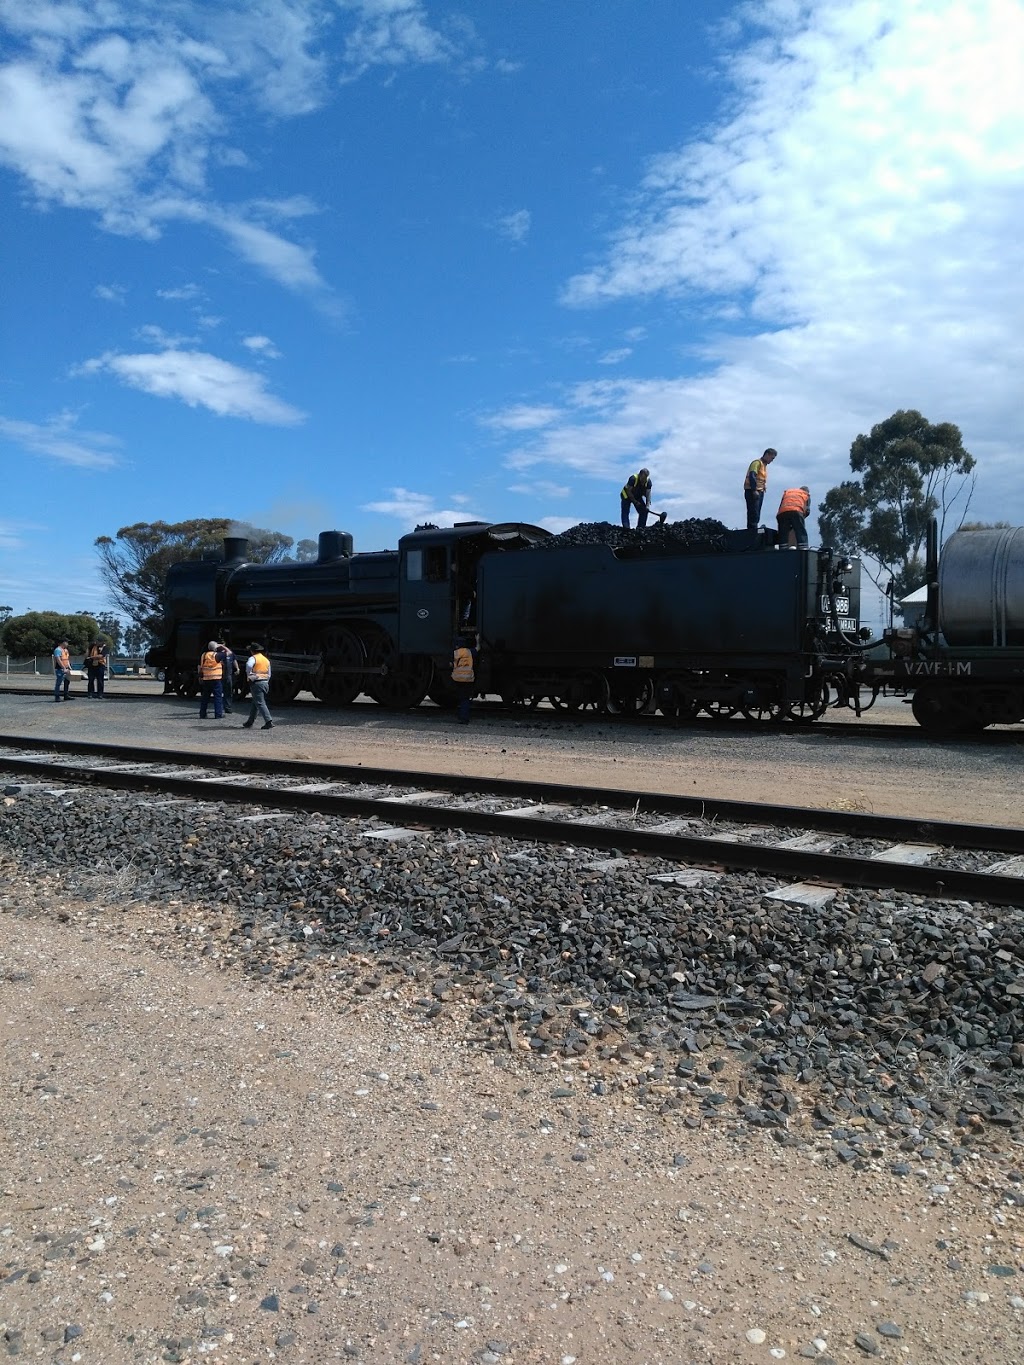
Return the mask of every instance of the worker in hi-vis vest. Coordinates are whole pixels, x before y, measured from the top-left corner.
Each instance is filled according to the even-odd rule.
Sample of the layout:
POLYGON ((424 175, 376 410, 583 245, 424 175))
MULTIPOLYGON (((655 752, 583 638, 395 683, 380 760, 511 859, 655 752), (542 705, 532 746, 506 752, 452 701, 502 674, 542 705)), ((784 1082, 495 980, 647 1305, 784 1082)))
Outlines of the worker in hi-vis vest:
POLYGON ((807 548, 808 542, 805 521, 810 512, 810 495, 807 485, 796 489, 788 489, 784 492, 779 508, 777 519, 780 548, 807 548))

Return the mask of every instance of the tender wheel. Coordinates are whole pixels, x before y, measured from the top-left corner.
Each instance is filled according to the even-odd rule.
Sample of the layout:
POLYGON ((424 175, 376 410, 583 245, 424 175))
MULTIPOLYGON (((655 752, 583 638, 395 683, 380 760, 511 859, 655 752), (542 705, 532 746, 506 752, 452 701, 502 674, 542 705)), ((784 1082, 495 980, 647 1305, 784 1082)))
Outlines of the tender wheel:
POLYGON ((368 665, 371 670, 365 690, 379 704, 390 709, 406 709, 419 705, 427 695, 433 679, 433 665, 428 656, 399 655, 390 637, 381 634, 370 646, 368 654, 368 665))
POLYGON ((764 701, 742 706, 742 712, 747 720, 758 723, 777 723, 782 719, 783 711, 782 703, 775 701, 764 701))
POLYGON ((513 710, 535 710, 544 699, 545 694, 541 693, 533 694, 525 694, 518 684, 514 689, 500 694, 503 704, 513 710))
POLYGON ((652 680, 646 677, 627 689, 621 682, 613 682, 609 684, 610 691, 608 709, 610 713, 624 715, 639 715, 647 710, 653 700, 654 689, 652 680))
POLYGON ((795 724, 810 724, 822 716, 830 704, 830 694, 827 685, 819 685, 809 697, 801 701, 788 701, 784 707, 786 718, 795 724))
POLYGON ((702 703, 704 711, 710 716, 717 719, 727 719, 735 716, 739 709, 737 705, 722 700, 707 700, 702 703))
POLYGON ((577 711, 587 709, 602 710, 606 708, 608 703, 608 690, 606 681, 599 673, 584 673, 567 680, 564 692, 557 696, 553 695, 549 699, 556 710, 577 711))
POLYGON ((364 688, 365 678, 363 670, 366 660, 365 650, 361 641, 355 633, 343 628, 327 632, 320 641, 324 660, 321 673, 315 684, 315 694, 327 706, 338 707, 350 705, 364 688))
POLYGON ((957 716, 950 703, 949 695, 935 688, 922 687, 915 692, 912 701, 912 712, 918 723, 931 734, 942 735, 955 733, 957 727, 957 716))
POLYGON ((671 677, 660 683, 657 692, 657 707, 661 714, 679 723, 693 720, 700 710, 700 702, 683 678, 671 677))

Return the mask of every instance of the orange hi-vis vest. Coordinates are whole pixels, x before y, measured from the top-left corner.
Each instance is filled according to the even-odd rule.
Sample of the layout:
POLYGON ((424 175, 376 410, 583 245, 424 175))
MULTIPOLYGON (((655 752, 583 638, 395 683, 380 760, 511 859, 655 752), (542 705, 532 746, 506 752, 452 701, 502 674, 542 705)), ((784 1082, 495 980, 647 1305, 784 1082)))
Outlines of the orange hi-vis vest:
POLYGON ((810 500, 809 495, 799 488, 785 490, 780 503, 778 515, 791 512, 795 512, 805 517, 809 514, 810 506, 810 500))
POLYGON ((452 675, 452 680, 456 682, 470 682, 475 680, 472 651, 465 647, 459 647, 454 652, 452 675))
POLYGON ((59 667, 65 671, 70 671, 70 657, 68 649, 61 649, 60 654, 60 660, 59 667))
POLYGON ((265 681, 269 679, 270 675, 270 665, 269 661, 265 655, 261 653, 257 653, 253 655, 253 663, 249 675, 252 680, 265 681))
POLYGON ((222 662, 214 651, 205 651, 200 662, 200 676, 203 681, 214 681, 222 678, 223 669, 222 662))

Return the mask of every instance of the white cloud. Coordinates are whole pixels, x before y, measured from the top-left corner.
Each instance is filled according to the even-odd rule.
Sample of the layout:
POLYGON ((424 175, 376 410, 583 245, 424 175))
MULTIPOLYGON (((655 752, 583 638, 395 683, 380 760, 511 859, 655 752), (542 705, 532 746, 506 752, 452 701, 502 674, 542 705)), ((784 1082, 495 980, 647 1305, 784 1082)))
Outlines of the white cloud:
POLYGON ((114 467, 118 462, 115 452, 118 444, 114 438, 105 434, 77 429, 77 419, 73 413, 63 412, 41 424, 0 417, 0 436, 32 454, 46 456, 62 463, 80 468, 101 470, 114 467))
POLYGON ((125 302, 126 293, 125 286, 101 284, 96 285, 93 290, 94 297, 110 302, 121 304, 125 302))
POLYGON ((569 496, 571 489, 567 486, 544 480, 538 480, 525 483, 510 485, 509 491, 516 494, 541 498, 564 498, 569 496))
POLYGON ((268 337, 260 335, 253 335, 242 339, 242 344, 247 348, 255 353, 271 359, 277 359, 281 357, 281 353, 268 337))
POLYGON ((430 25, 423 0, 338 0, 340 7, 355 14, 355 25, 345 44, 345 58, 353 73, 357 75, 374 66, 397 67, 412 63, 433 64, 452 62, 460 55, 461 43, 430 25))
POLYGON ((526 209, 522 209, 500 216, 497 220, 496 225, 500 234, 515 243, 520 244, 526 240, 530 230, 532 219, 530 211, 526 209))
POLYGON ((315 211, 306 196, 258 200, 238 209, 209 202, 207 166, 248 164, 245 153, 231 142, 231 122, 255 110, 282 118, 310 113, 329 96, 331 60, 352 70, 452 60, 470 36, 465 21, 452 21, 447 37, 430 24, 420 0, 340 0, 334 9, 323 0, 223 0, 210 4, 178 4, 160 0, 6 0, 0 15, 0 33, 6 38, 0 63, 0 162, 25 179, 41 205, 93 211, 108 231, 154 239, 169 218, 217 228, 239 255, 288 288, 326 294, 309 247, 289 242, 263 225, 262 219, 289 221, 315 211), (332 28, 344 19, 348 33, 347 56, 333 56, 332 28))
POLYGON ((168 301, 192 301, 202 297, 203 292, 197 284, 190 282, 184 285, 172 288, 162 289, 156 291, 158 297, 168 301))
MULTIPOLYGON (((727 119, 701 139, 651 160, 632 209, 599 263, 567 282, 563 301, 574 308, 658 295, 685 303, 687 332, 706 337, 681 377, 631 382, 597 382, 566 391, 557 415, 544 403, 545 421, 510 453, 513 468, 551 461, 613 482, 637 460, 650 465, 658 483, 698 511, 735 516, 743 467, 769 443, 781 451, 775 479, 810 483, 814 495, 847 475, 851 439, 899 407, 919 407, 932 421, 955 420, 975 454, 987 449, 979 507, 987 469, 1005 468, 1024 436, 1018 384, 1024 360, 1024 255, 1019 224, 1024 183, 1024 7, 1014 0, 896 0, 885 7, 870 0, 763 1, 741 12, 763 26, 731 60, 736 91, 727 119)), ((521 403, 487 420, 492 430, 529 433, 521 403)))
POLYGON ((631 347, 626 346, 624 347, 614 348, 604 353, 598 357, 597 363, 603 365, 609 366, 618 364, 629 357, 633 352, 631 347))
POLYGON ((498 430, 515 431, 522 431, 540 429, 558 421, 563 414, 557 406, 540 404, 532 405, 520 404, 484 418, 484 424, 498 430))
POLYGON ((203 407, 217 415, 235 417, 272 425, 295 425, 305 420, 305 414, 267 392, 265 377, 204 352, 170 349, 158 353, 126 354, 108 352, 81 365, 77 372, 81 374, 110 373, 127 385, 157 397, 179 399, 191 407, 203 407))
MULTIPOLYGON (((394 517, 406 528, 411 529, 417 524, 430 523, 440 526, 450 526, 457 522, 483 519, 478 514, 468 511, 466 506, 462 505, 447 509, 439 507, 431 495, 418 493, 399 487, 388 489, 390 497, 362 505, 366 510, 394 517)), ((463 497, 454 497, 455 504, 463 504, 468 500, 463 497)))

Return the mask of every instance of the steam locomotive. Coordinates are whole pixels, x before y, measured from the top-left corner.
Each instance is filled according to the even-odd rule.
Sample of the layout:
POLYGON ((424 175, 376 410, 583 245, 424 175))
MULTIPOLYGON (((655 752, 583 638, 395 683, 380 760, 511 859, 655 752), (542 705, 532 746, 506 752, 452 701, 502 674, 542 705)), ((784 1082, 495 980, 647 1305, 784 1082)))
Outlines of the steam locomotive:
POLYGON ((479 642, 478 690, 520 708, 546 700, 557 709, 637 713, 654 708, 681 721, 705 713, 761 720, 814 721, 832 704, 866 709, 881 692, 912 694, 915 718, 932 731, 963 730, 1024 719, 1024 531, 956 533, 947 543, 939 566, 933 527, 929 548, 929 607, 921 626, 887 630, 878 642, 860 627, 860 562, 827 549, 779 549, 771 529, 680 534, 680 525, 613 534, 590 542, 523 523, 465 522, 446 529, 427 525, 401 538, 397 550, 354 554, 351 535, 322 532, 315 563, 247 563, 245 539, 226 539, 223 558, 172 565, 165 584, 166 626, 163 642, 146 655, 150 667, 163 671, 168 689, 194 695, 197 661, 209 638, 227 641, 238 653, 258 639, 273 659, 272 699, 281 703, 307 689, 329 706, 345 706, 363 693, 386 708, 413 708, 428 698, 443 707, 455 699, 450 677, 453 640, 463 633, 479 642))

